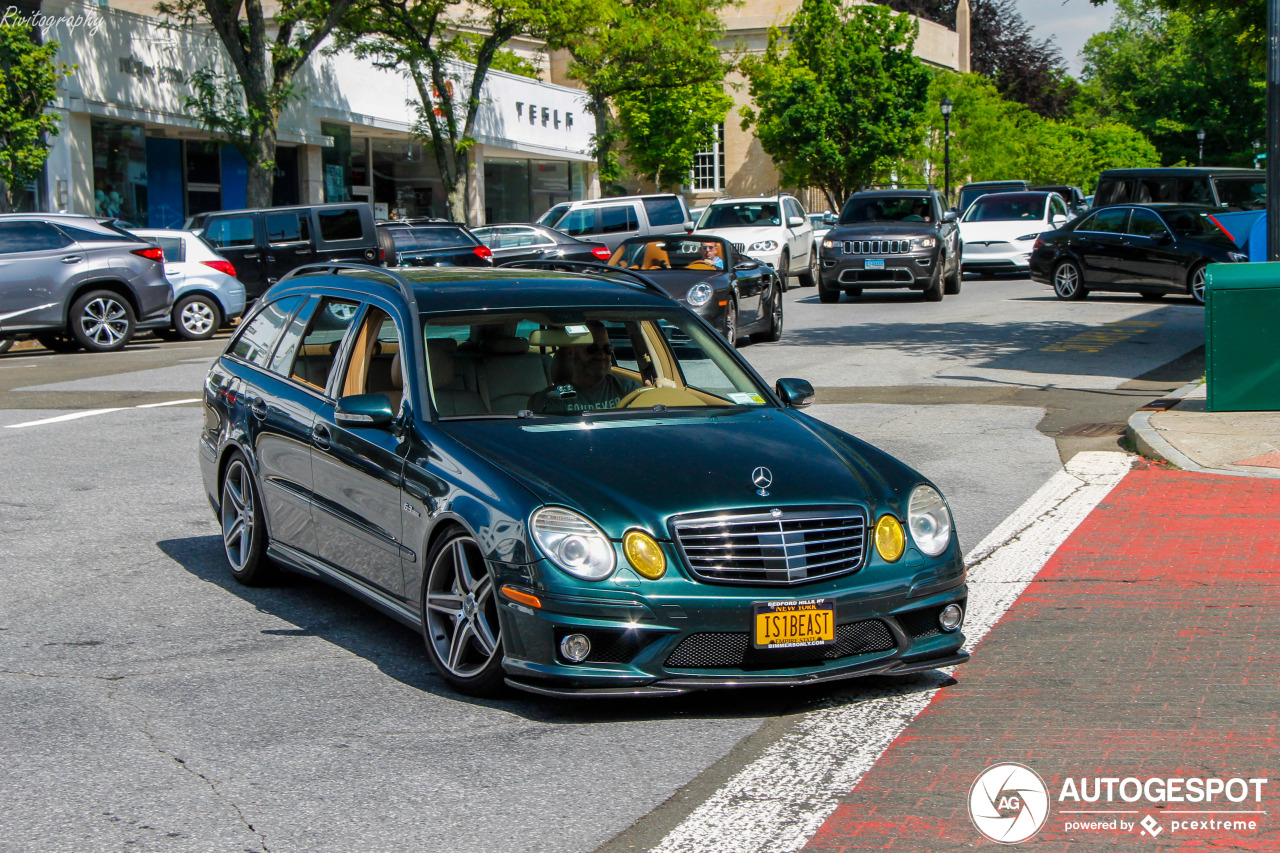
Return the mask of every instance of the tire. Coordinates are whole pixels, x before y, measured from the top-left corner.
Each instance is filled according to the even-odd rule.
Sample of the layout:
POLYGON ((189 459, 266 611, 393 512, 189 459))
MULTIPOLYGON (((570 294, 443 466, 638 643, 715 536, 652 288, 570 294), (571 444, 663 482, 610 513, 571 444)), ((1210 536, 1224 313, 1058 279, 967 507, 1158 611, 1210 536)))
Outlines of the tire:
POLYGON ((463 528, 455 528, 436 541, 427 558, 427 574, 423 584, 422 617, 423 635, 428 654, 441 677, 454 689, 466 695, 484 697, 500 694, 504 688, 503 649, 495 585, 477 542, 463 528))
POLYGON ((783 293, 789 289, 790 267, 790 259, 788 250, 784 249, 780 257, 778 272, 782 285, 783 293))
POLYGON ((79 351, 82 348, 78 341, 60 334, 51 333, 49 334, 40 334, 36 336, 36 340, 45 348, 58 353, 71 353, 79 351))
POLYGON ((818 249, 816 245, 811 248, 809 263, 806 270, 801 273, 798 278, 798 284, 802 287, 811 287, 816 284, 819 276, 818 263, 818 249))
POLYGON ((205 340, 213 336, 222 325, 222 310, 213 298, 203 294, 191 294, 180 299, 175 305, 172 312, 173 329, 180 338, 186 340, 205 340))
POLYGON ((254 476, 246 459, 241 453, 234 451, 223 474, 218 512, 225 553, 233 578, 241 584, 252 586, 265 585, 276 578, 278 572, 266 555, 267 542, 269 537, 254 476))
MULTIPOLYGON (((958 262, 952 274, 945 276, 944 291, 944 295, 960 295, 962 287, 962 274, 958 262)), ((941 259, 942 264, 945 271, 945 259, 941 259)))
POLYGON ((759 342, 778 342, 782 335, 784 321, 783 310, 783 301, 781 292, 775 288, 769 301, 770 311, 768 329, 764 332, 752 334, 752 340, 759 342))
POLYGON ((73 303, 70 314, 70 324, 71 334, 80 345, 90 352, 109 352, 121 349, 132 339, 135 326, 133 310, 125 299, 117 293, 106 290, 96 290, 84 294, 73 303))
POLYGON ((923 300, 927 302, 938 302, 942 301, 944 293, 943 276, 941 268, 939 267, 922 293, 923 300))
POLYGON ((1202 263, 1194 267, 1191 271, 1188 277, 1188 291, 1196 303, 1200 305, 1205 305, 1205 288, 1206 264, 1202 263))
POLYGON ((732 346, 736 347, 738 334, 738 311, 736 302, 731 299, 725 309, 723 334, 727 342, 732 346))
POLYGON ((14 339, 0 339, 0 354, 3 354, 9 351, 15 343, 14 339))
POLYGON ((818 296, 821 302, 829 304, 838 302, 842 291, 838 288, 828 288, 820 277, 817 283, 818 296))
POLYGON ((1058 299, 1069 301, 1077 301, 1083 299, 1088 295, 1088 291, 1083 285, 1083 278, 1079 267, 1072 261, 1063 261, 1055 266, 1052 279, 1054 292, 1058 299))

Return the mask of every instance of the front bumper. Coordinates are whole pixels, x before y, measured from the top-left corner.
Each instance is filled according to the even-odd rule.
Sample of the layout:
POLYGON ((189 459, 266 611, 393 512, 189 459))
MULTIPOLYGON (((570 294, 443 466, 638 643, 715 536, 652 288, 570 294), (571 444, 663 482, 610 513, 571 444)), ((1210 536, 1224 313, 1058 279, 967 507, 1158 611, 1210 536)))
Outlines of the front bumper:
POLYGON ((964 245, 962 251, 962 269, 967 272, 1018 272, 1025 273, 1030 269, 1031 244, 1006 243, 987 246, 976 243, 964 245))
POLYGON ((907 254, 876 256, 851 255, 824 249, 821 259, 821 275, 824 286, 830 289, 857 287, 876 288, 904 288, 922 290, 927 287, 935 275, 938 262, 937 250, 918 250, 907 254), (876 262, 882 263, 883 267, 877 267, 876 262))

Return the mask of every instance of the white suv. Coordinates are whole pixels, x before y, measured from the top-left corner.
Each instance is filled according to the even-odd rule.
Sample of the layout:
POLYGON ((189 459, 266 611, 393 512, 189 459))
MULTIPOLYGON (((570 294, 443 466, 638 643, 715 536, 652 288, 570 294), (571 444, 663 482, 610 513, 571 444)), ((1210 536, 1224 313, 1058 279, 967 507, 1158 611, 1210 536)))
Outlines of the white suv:
POLYGON ((785 287, 788 277, 797 276, 801 286, 816 285, 818 257, 814 250, 813 227, 800 203, 793 196, 784 193, 766 198, 735 198, 717 199, 704 210, 697 224, 697 232, 719 236, 733 243, 739 252, 766 264, 780 273, 785 287))

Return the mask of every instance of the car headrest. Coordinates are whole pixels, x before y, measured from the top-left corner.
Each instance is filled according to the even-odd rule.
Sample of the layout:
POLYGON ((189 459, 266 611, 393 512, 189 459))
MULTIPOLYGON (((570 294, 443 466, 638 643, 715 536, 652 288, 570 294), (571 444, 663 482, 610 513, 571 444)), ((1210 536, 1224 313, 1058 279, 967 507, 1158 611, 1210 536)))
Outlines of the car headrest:
MULTIPOLYGON (((433 386, 438 388, 449 384, 455 376, 455 367, 453 355, 457 348, 457 341, 450 338, 432 339, 427 341, 427 352, 433 386)), ((399 359, 396 359, 393 369, 393 382, 395 382, 394 372, 398 371, 399 359)))
POLYGON ((403 375, 401 365, 401 360, 398 356, 392 359, 390 370, 390 381, 394 389, 399 390, 403 390, 403 375))
POLYGON ((528 353, 530 346, 530 340, 522 337, 504 337, 485 338, 482 343, 482 351, 488 354, 519 354, 528 353))

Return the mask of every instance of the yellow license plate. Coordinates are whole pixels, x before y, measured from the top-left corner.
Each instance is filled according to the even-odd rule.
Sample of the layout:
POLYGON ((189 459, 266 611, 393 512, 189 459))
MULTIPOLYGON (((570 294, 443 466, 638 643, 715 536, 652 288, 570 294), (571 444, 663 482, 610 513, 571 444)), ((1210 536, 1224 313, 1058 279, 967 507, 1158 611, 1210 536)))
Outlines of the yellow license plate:
POLYGON ((829 599, 812 599, 808 600, 758 603, 753 606, 754 620, 753 642, 754 648, 790 648, 833 644, 835 640, 834 603, 829 599))

